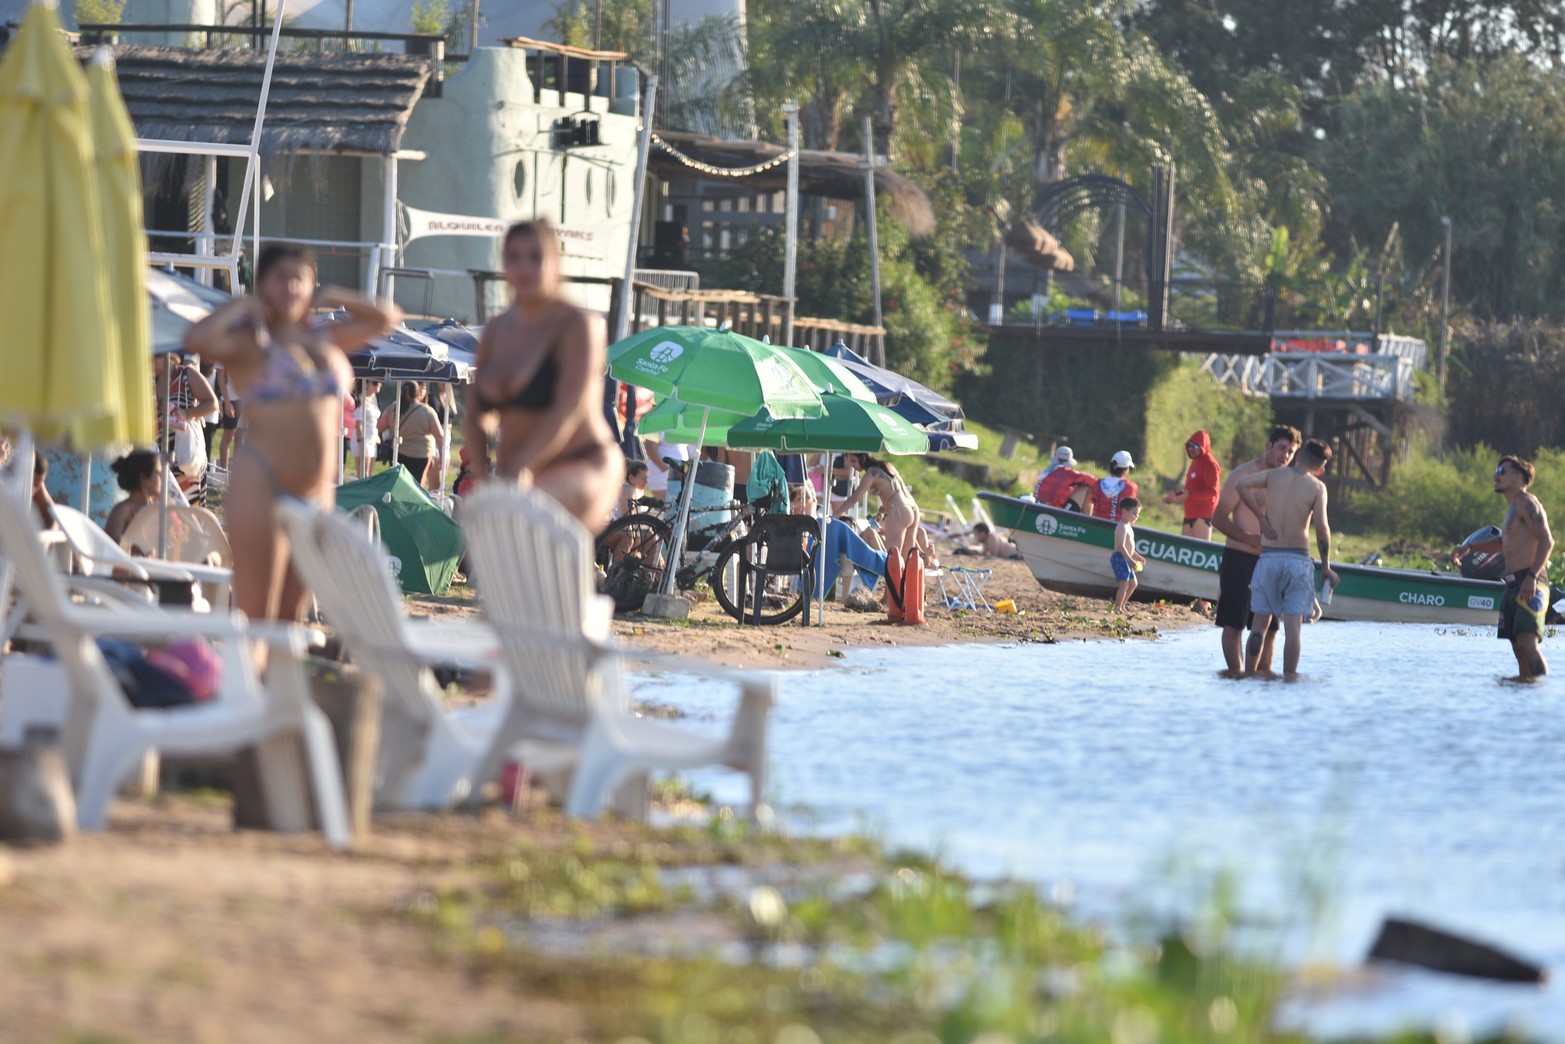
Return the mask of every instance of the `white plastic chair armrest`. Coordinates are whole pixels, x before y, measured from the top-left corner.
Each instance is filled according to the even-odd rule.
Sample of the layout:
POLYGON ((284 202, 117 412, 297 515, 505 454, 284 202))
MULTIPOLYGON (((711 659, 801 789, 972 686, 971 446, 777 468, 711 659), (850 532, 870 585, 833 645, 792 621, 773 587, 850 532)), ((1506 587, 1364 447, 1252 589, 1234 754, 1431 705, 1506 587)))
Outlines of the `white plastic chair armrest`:
POLYGON ((74 555, 79 558, 112 569, 123 570, 131 575, 127 579, 146 582, 152 579, 151 574, 140 562, 117 557, 106 557, 95 555, 71 541, 67 534, 67 543, 74 555))
POLYGON ((252 627, 242 614, 175 614, 158 611, 139 613, 102 613, 85 611, 71 607, 68 611, 73 624, 89 635, 149 639, 197 636, 215 640, 261 640, 276 648, 303 654, 308 646, 309 631, 295 625, 271 623, 252 627))
MULTIPOLYGON (((178 564, 156 559, 142 559, 135 564, 144 574, 140 579, 188 582, 194 582, 198 579, 191 570, 183 564, 178 564)), ((129 568, 117 564, 116 568, 129 568)))

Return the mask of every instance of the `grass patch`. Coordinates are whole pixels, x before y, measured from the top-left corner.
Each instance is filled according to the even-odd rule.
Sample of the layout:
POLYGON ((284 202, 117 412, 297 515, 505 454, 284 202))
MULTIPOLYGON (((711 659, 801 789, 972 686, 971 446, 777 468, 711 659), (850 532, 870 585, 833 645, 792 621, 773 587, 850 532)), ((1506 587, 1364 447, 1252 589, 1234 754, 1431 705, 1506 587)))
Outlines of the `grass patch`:
POLYGON ((435 895, 412 910, 436 932, 442 948, 483 976, 508 979, 527 992, 581 1005, 591 1038, 704 1041, 970 1041, 991 1033, 997 1039, 1211 1041, 1290 1040, 1270 1027, 1283 979, 1273 968, 1234 957, 1210 925, 1226 923, 1220 914, 1204 914, 1199 939, 1172 926, 1133 946, 1117 944, 1079 925, 1029 886, 1011 883, 977 885, 927 856, 886 852, 865 840, 798 840, 749 832, 745 825, 718 817, 710 827, 653 831, 631 826, 628 838, 606 842, 579 835, 561 844, 539 846, 527 841, 480 867, 479 884, 435 895), (708 893, 677 873, 682 867, 750 867, 739 884, 708 893), (564 955, 533 944, 574 923, 589 941, 564 955), (697 923, 698 943, 680 947, 697 923), (788 873, 815 864, 814 876, 788 873))

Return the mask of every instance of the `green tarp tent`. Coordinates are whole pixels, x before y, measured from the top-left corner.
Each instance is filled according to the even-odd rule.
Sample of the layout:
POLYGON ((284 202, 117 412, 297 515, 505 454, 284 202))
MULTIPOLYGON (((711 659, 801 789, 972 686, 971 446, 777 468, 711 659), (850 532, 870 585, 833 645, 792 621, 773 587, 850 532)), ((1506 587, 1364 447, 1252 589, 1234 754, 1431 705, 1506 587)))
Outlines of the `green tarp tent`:
POLYGON ((378 514, 382 540, 388 553, 400 562, 400 582, 404 592, 444 595, 450 585, 462 553, 462 540, 459 528, 412 478, 406 468, 398 465, 368 478, 347 483, 337 488, 336 501, 339 510, 350 512, 364 505, 371 505, 378 514))

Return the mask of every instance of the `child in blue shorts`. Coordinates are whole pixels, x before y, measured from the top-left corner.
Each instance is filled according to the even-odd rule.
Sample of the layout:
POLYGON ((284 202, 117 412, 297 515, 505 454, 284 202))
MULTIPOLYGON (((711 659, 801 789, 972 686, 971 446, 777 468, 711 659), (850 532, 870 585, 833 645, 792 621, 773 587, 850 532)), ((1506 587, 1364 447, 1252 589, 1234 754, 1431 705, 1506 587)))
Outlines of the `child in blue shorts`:
POLYGON ((1127 497, 1119 502, 1119 519, 1115 532, 1114 549, 1111 555, 1111 564, 1115 579, 1118 584, 1113 604, 1115 611, 1124 612, 1137 584, 1136 573, 1145 563, 1144 557, 1136 552, 1133 524, 1139 516, 1140 504, 1135 497, 1127 497))

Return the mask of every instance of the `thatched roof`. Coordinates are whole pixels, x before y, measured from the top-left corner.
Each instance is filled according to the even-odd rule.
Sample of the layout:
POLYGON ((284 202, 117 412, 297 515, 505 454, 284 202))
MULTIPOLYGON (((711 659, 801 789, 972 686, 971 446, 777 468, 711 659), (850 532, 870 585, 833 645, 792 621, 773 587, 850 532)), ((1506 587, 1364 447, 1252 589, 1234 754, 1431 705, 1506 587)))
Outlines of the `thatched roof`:
MULTIPOLYGON (((855 153, 800 150, 799 183, 801 193, 835 199, 855 200, 864 198, 863 158, 855 153)), ((691 158, 713 166, 731 168, 757 165, 787 153, 786 147, 755 141, 727 141, 689 132, 659 130, 657 136, 691 158)), ((915 237, 927 236, 936 228, 933 207, 926 193, 912 180, 880 166, 875 171, 876 194, 889 200, 891 215, 915 237)), ((699 171, 690 168, 664 150, 653 148, 649 157, 649 169, 663 177, 702 177, 699 171)), ((744 187, 772 191, 786 187, 787 164, 780 164, 767 171, 743 178, 744 187)))
POLYGON ((1005 231, 1003 238, 1007 247, 1016 252, 1020 260, 1034 267, 1065 272, 1074 271, 1074 259, 1052 234, 1032 220, 1025 220, 1015 224, 1005 231))
MULTIPOLYGON (((275 63, 260 148, 264 159, 283 153, 328 152, 387 155, 399 150, 410 114, 434 71, 428 58, 396 54, 279 52, 275 63)), ((139 137, 247 143, 252 132, 265 62, 264 52, 186 49, 144 46, 116 46, 114 50, 120 86, 139 137)), ((84 59, 92 48, 78 50, 84 59)))

